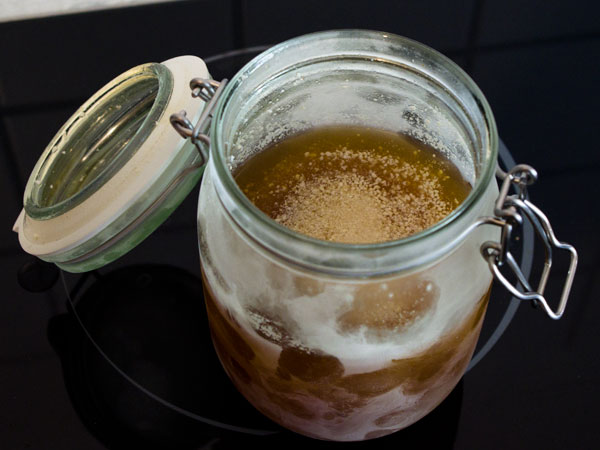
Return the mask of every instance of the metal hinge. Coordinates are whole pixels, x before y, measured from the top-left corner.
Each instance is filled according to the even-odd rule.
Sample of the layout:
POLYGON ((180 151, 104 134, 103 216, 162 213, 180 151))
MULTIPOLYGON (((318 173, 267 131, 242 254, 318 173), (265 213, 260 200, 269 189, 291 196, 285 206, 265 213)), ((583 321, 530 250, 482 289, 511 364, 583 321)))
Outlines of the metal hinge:
POLYGON ((207 133, 213 114, 215 107, 228 80, 224 79, 220 82, 211 79, 195 78, 190 81, 190 87, 192 91, 192 96, 196 98, 198 97, 207 102, 195 126, 188 118, 186 111, 181 111, 170 116, 170 120, 171 124, 180 135, 185 138, 190 140, 196 147, 201 157, 200 165, 205 165, 209 157, 209 151, 210 139, 207 133))

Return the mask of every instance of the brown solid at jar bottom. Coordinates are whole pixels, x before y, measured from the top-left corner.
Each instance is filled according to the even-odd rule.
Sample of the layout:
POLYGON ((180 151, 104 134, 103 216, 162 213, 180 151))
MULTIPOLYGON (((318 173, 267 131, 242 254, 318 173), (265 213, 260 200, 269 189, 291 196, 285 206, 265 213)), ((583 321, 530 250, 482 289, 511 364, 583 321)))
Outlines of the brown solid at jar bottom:
POLYGON ((346 375, 342 361, 318 349, 309 349, 282 343, 276 367, 269 365, 266 350, 268 342, 261 349, 260 336, 251 336, 238 323, 232 314, 220 307, 204 276, 205 298, 213 343, 224 368, 238 390, 263 414, 291 430, 314 438, 341 441, 371 439, 389 434, 411 425, 431 411, 451 392, 462 376, 472 356, 480 331, 489 296, 489 290, 477 303, 470 314, 456 327, 424 351, 407 358, 393 359, 384 367, 371 371, 346 375), (389 399, 393 397, 408 399, 390 407, 389 399), (365 431, 360 437, 356 436, 357 423, 365 431))

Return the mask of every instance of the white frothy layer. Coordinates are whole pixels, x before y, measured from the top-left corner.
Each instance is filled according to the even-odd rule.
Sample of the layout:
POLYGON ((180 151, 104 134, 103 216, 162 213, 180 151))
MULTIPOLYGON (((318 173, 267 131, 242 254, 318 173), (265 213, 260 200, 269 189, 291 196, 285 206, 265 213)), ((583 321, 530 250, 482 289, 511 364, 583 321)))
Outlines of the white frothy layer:
MULTIPOLYGON (((432 306, 396 334, 387 332, 387 339, 374 339, 365 327, 352 330, 341 330, 339 319, 344 313, 351 309, 358 290, 365 282, 349 281, 343 282, 310 276, 308 287, 302 285, 307 276, 284 266, 250 242, 235 229, 223 213, 213 186, 210 171, 203 180, 199 209, 201 233, 205 235, 209 258, 202 256, 206 276, 218 302, 227 308, 245 330, 256 335, 270 335, 272 341, 285 340, 286 344, 303 348, 319 350, 336 357, 343 363, 347 374, 384 367, 393 359, 406 358, 425 351, 472 312, 475 305, 485 294, 491 280, 489 269, 479 254, 478 244, 495 236, 495 230, 479 229, 446 260, 424 271, 421 277, 434 283, 440 294, 432 306)), ((384 280, 381 285, 390 284, 390 280, 384 280)))

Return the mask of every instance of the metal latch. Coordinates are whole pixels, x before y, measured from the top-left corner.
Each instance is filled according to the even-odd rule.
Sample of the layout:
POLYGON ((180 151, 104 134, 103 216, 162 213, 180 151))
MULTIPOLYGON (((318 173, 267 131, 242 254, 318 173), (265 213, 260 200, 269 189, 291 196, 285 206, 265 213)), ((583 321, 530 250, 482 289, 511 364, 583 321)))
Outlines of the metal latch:
MULTIPOLYGON (((575 248, 569 244, 557 240, 549 221, 542 211, 527 199, 527 187, 537 181, 537 172, 530 166, 522 164, 514 167, 508 172, 504 172, 498 167, 495 174, 502 182, 499 195, 495 204, 494 217, 481 217, 460 235, 465 236, 480 225, 489 224, 501 227, 501 237, 500 242, 487 241, 482 244, 481 251, 495 277, 512 295, 521 300, 532 301, 543 308, 552 319, 558 319, 563 315, 574 278, 578 257, 575 248), (510 251, 511 237, 515 228, 522 225, 524 218, 529 220, 544 246, 545 252, 544 267, 537 288, 533 289, 510 251), (570 264, 557 309, 553 311, 543 294, 552 268, 553 248, 568 251, 570 255, 570 264), (513 285, 502 273, 502 267, 508 267, 517 278, 517 285, 513 285), (509 195, 511 185, 516 188, 517 194, 509 195)), ((207 103, 196 125, 192 124, 184 111, 171 115, 170 120, 172 125, 183 138, 189 138, 198 150, 202 160, 196 167, 204 165, 208 160, 208 147, 211 141, 207 134, 214 109, 227 82, 227 78, 219 82, 210 79, 194 78, 190 83, 192 96, 201 98, 207 103)))
POLYGON ((494 213, 496 217, 484 222, 500 226, 502 231, 500 242, 487 241, 482 244, 481 251, 495 277, 512 295, 521 300, 533 301, 535 305, 541 306, 552 319, 558 319, 563 315, 571 288, 576 269, 578 258, 577 252, 572 245, 558 241, 547 218, 543 212, 527 199, 527 187, 537 181, 537 172, 530 166, 522 164, 514 167, 507 173, 498 168, 496 176, 503 180, 498 198, 495 205, 494 213), (543 270, 537 288, 533 289, 510 251, 511 236, 515 228, 523 224, 524 217, 530 222, 544 246, 545 258, 543 270), (557 309, 553 311, 544 297, 544 293, 552 265, 553 249, 567 250, 570 254, 570 262, 557 309), (514 285, 505 277, 501 270, 506 265, 516 277, 519 284, 514 285), (516 187, 517 194, 509 195, 510 186, 516 187))

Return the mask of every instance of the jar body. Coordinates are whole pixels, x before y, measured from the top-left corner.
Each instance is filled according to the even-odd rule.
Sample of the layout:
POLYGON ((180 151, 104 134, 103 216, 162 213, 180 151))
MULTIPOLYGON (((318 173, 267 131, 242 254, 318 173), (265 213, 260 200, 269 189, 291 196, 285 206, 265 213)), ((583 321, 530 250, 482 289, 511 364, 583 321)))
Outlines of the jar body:
POLYGON ((281 44, 249 63, 227 86, 211 127, 211 157, 201 186, 198 213, 198 233, 207 308, 214 344, 224 368, 240 392, 262 413, 293 431, 321 439, 351 441, 379 437, 408 426, 427 414, 447 396, 465 371, 476 344, 487 303, 492 276, 478 249, 483 241, 498 238, 495 230, 480 228, 464 233, 479 217, 491 214, 498 189, 493 178, 496 150, 495 126, 484 98, 471 81, 455 65, 430 49, 403 38, 371 32, 342 31, 311 35, 281 44), (232 178, 236 167, 255 152, 290 134, 322 125, 363 125, 403 133, 434 147, 454 162, 473 189, 466 201, 436 226, 401 241, 369 245, 334 244, 309 238, 286 229, 265 216, 246 200, 232 178))
MULTIPOLYGON (((465 371, 477 341, 487 303, 492 276, 478 249, 487 230, 477 230, 456 250, 431 266, 414 272, 367 279, 336 278, 296 268, 274 257, 247 239, 227 215, 219 201, 213 182, 214 173, 209 167, 200 190, 199 235, 207 310, 214 345, 223 366, 238 390, 262 413, 289 429, 316 438, 343 441, 370 439, 388 434, 410 425, 431 411, 450 393, 465 371)), ((492 207, 495 189, 492 185, 487 206, 492 207)))

